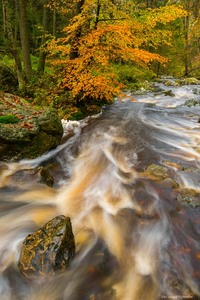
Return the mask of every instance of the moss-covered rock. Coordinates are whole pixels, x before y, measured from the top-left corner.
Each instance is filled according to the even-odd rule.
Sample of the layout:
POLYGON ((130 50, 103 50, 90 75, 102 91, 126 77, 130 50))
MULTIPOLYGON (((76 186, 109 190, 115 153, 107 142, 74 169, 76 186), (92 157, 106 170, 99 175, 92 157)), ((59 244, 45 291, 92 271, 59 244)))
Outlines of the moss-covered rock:
POLYGON ((168 172, 167 168, 164 167, 159 165, 153 164, 152 164, 147 167, 147 168, 141 175, 152 179, 153 180, 160 182, 163 186, 168 187, 173 189, 179 187, 178 183, 177 183, 173 177, 172 179, 170 175, 168 172))
POLYGON ((193 208, 200 207, 200 193, 195 190, 191 189, 181 189, 183 190, 178 190, 177 199, 181 204, 188 206, 193 208))
POLYGON ((168 177, 167 170, 165 167, 154 164, 152 164, 148 166, 146 170, 145 170, 143 174, 146 176, 150 177, 154 179, 157 179, 162 180, 168 177))
POLYGON ((22 273, 28 278, 35 278, 39 276, 46 276, 53 275, 57 271, 62 271, 66 270, 69 266, 70 262, 74 256, 75 252, 75 243, 70 218, 61 215, 56 217, 48 222, 41 228, 32 234, 27 236, 23 243, 19 260, 19 268, 22 273))
POLYGON ((200 101, 198 101, 194 99, 189 99, 185 101, 184 105, 188 107, 190 107, 200 105, 200 101))
POLYGON ((53 148, 59 145, 63 134, 63 129, 61 121, 58 117, 56 111, 50 108, 40 108, 34 107, 24 99, 7 93, 0 93, 0 106, 1 116, 4 120, 8 120, 7 122, 0 123, 0 159, 5 161, 12 160, 12 161, 27 158, 34 158, 43 154, 53 148), (12 118, 18 119, 18 122, 14 123, 8 121, 10 120, 5 117, 10 115, 14 116, 12 118))
POLYGON ((172 80, 168 80, 164 82, 165 86, 176 86, 174 87, 179 86, 180 86, 180 83, 176 81, 172 80))
POLYGON ((193 77, 188 77, 190 78, 183 78, 178 80, 177 82, 181 85, 199 85, 200 83, 200 82, 197 78, 193 77))

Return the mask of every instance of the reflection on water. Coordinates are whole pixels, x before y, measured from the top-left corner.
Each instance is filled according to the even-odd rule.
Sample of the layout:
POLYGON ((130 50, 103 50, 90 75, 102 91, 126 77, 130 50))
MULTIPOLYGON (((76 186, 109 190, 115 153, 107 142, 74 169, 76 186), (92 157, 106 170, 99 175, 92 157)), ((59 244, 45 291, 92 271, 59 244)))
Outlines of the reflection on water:
POLYGON ((149 104, 128 102, 116 104, 105 109, 101 115, 75 128, 75 135, 55 151, 35 160, 9 164, 2 163, 0 167, 1 176, 0 203, 0 266, 1 270, 0 281, 0 299, 10 300, 17 299, 46 299, 95 300, 99 299, 114 300, 197 299, 200 295, 200 238, 199 205, 192 207, 177 200, 178 191, 191 189, 198 195, 200 187, 200 125, 197 121, 199 112, 184 107, 164 108, 149 104), (64 214, 71 217, 75 237, 77 254, 68 272, 47 279, 39 278, 35 282, 26 280, 18 273, 17 264, 21 243, 25 237, 58 214, 64 214), (34 168, 38 165, 46 164, 52 160, 56 166, 51 172, 55 180, 54 187, 50 188, 36 182, 30 177, 16 176, 16 171, 34 168), (145 170, 152 164, 158 165, 164 168, 168 181, 176 182, 178 188, 166 183, 165 178, 159 179, 149 175, 145 170))

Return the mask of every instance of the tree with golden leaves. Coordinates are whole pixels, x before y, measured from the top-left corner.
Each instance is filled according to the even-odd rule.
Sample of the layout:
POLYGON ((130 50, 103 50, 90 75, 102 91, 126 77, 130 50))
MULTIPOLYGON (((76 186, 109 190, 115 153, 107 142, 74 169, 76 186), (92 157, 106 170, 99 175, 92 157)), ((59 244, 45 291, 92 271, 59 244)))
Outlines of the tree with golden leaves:
POLYGON ((185 11, 181 8, 175 5, 161 7, 153 9, 149 8, 143 10, 137 11, 134 1, 94 0, 76 0, 74 10, 76 12, 69 25, 64 28, 64 37, 54 40, 50 43, 48 48, 57 70, 56 75, 58 79, 58 89, 64 91, 69 91, 73 99, 82 100, 92 99, 99 100, 112 101, 114 96, 118 94, 123 87, 114 73, 113 68, 113 63, 125 63, 132 62, 138 65, 147 66, 151 61, 155 60, 163 64, 167 62, 165 58, 156 53, 156 48, 162 43, 170 44, 170 31, 164 28, 165 25, 185 15, 185 11), (147 51, 150 47, 154 51, 147 51))

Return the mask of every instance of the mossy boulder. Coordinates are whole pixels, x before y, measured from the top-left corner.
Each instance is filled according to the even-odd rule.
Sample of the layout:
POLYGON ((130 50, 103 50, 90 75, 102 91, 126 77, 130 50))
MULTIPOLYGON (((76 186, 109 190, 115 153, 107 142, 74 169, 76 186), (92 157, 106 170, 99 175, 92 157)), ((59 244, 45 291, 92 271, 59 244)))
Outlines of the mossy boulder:
POLYGON ((68 268, 71 261, 75 254, 75 243, 70 218, 60 215, 49 221, 44 226, 33 233, 28 235, 25 239, 22 245, 19 261, 18 265, 20 270, 25 277, 30 278, 36 278, 39 276, 48 276, 53 274, 58 271, 64 271, 68 268))
POLYGON ((180 86, 180 83, 176 81, 172 80, 168 80, 164 82, 165 86, 176 86, 174 87, 180 86))
POLYGON ((200 80, 196 79, 198 78, 192 77, 188 77, 190 78, 183 78, 178 80, 177 82, 181 85, 198 85, 200 84, 200 80))
POLYGON ((0 93, 0 112, 1 110, 0 119, 0 160, 5 161, 13 161, 25 158, 34 158, 43 154, 59 145, 63 134, 63 129, 61 121, 58 117, 57 112, 50 108, 40 108, 34 107, 24 99, 7 93, 0 93))
POLYGON ((171 188, 178 188, 179 185, 178 184, 173 177, 172 179, 168 171, 168 169, 162 166, 154 164, 152 164, 147 167, 147 168, 141 175, 149 178, 156 181, 160 182, 163 186, 171 188))
POLYGON ((153 164, 152 164, 148 166, 146 170, 145 170, 143 174, 146 176, 151 177, 149 178, 161 180, 168 178, 167 169, 164 167, 159 165, 153 164))

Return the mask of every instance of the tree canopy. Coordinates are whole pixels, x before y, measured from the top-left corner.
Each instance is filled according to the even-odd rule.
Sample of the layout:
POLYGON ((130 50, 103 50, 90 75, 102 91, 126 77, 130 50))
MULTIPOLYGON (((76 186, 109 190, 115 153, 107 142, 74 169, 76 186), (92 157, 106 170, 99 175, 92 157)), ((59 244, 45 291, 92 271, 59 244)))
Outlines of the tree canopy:
POLYGON ((138 10, 132 1, 115 1, 101 0, 103 1, 86 0, 84 1, 77 1, 76 5, 80 4, 74 16, 63 30, 65 35, 53 41, 49 46, 49 50, 54 57, 58 72, 57 75, 61 79, 59 88, 70 90, 73 97, 83 99, 87 98, 111 100, 114 95, 118 93, 122 86, 113 70, 113 63, 133 63, 143 66, 147 66, 154 60, 164 64, 168 60, 157 52, 156 54, 156 49, 162 44, 170 44, 171 31, 163 26, 179 18, 183 17, 187 14, 183 9, 175 5, 152 9, 138 10))

